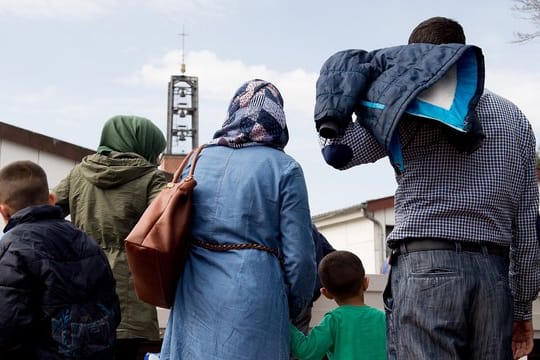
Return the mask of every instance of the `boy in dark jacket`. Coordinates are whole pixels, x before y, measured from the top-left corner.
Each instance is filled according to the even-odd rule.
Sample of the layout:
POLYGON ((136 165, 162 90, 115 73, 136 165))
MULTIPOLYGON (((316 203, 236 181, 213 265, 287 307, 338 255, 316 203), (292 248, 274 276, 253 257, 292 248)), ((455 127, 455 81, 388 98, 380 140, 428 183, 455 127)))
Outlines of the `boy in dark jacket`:
POLYGON ((0 213, 6 223, 0 245, 0 359, 114 359, 115 330, 120 320, 120 309, 113 276, 107 260, 102 250, 93 239, 64 219, 60 209, 54 206, 55 200, 54 195, 49 193, 46 174, 40 166, 30 161, 17 161, 0 169, 0 213))

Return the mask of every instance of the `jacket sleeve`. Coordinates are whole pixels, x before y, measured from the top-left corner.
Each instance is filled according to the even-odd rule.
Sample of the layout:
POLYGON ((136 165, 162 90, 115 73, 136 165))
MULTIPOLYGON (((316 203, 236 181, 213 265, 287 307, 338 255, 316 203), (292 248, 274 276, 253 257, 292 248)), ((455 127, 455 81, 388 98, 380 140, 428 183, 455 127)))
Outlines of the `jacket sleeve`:
POLYGON ((323 318, 320 323, 311 330, 307 336, 303 334, 296 328, 292 325, 290 325, 291 338, 291 353, 300 360, 321 360, 327 352, 331 351, 334 345, 333 324, 335 320, 332 315, 327 313, 323 318))
POLYGON ((60 183, 55 186, 52 190, 56 197, 56 205, 62 209, 64 217, 70 214, 69 193, 70 195, 70 179, 72 170, 65 178, 60 181, 60 183))
POLYGON ((29 339, 32 339, 32 331, 34 318, 34 314, 32 308, 31 292, 33 287, 30 281, 30 277, 26 271, 26 266, 19 256, 20 252, 11 250, 9 235, 5 235, 0 244, 0 310, 0 350, 0 354, 14 354, 23 353, 28 345, 29 339))
POLYGON ((384 54, 377 51, 369 52, 362 50, 346 50, 337 53, 330 57, 322 66, 316 87, 315 121, 317 130, 326 122, 334 122, 341 130, 338 137, 331 139, 320 138, 323 157, 327 163, 337 169, 343 170, 357 165, 374 162, 386 156, 386 152, 373 135, 357 121, 353 121, 353 114, 360 104, 361 100, 368 90, 372 79, 379 75, 384 67, 385 59, 384 54))
POLYGON ((321 69, 319 77, 316 84, 316 98, 314 118, 317 130, 319 130, 320 125, 328 121, 336 122, 340 128, 343 128, 352 121, 352 115, 362 97, 367 91, 373 77, 377 72, 377 66, 371 63, 373 54, 363 50, 345 50, 335 54, 326 60, 321 69))
POLYGON ((152 200, 155 199, 160 192, 167 183, 167 181, 164 173, 160 170, 156 170, 153 174, 152 178, 148 186, 148 200, 147 205, 149 205, 152 200))
POLYGON ((280 186, 281 198, 280 230, 281 236, 281 247, 284 265, 284 276, 289 292, 289 318, 294 318, 306 307, 310 304, 315 283, 316 272, 314 243, 312 237, 312 231, 307 190, 303 173, 299 164, 295 162, 284 172, 280 186))

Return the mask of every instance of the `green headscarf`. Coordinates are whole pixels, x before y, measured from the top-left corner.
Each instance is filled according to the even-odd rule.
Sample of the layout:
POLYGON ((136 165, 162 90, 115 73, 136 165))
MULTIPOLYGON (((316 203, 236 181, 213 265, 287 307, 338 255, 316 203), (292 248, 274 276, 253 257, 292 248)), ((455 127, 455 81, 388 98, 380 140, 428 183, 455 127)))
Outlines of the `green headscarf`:
POLYGON ((142 156, 151 163, 157 165, 159 155, 164 151, 166 144, 166 140, 161 131, 153 122, 143 117, 135 116, 118 115, 111 118, 105 123, 102 132, 99 146, 97 152, 101 154, 113 151, 120 152, 130 152, 138 154, 142 156))

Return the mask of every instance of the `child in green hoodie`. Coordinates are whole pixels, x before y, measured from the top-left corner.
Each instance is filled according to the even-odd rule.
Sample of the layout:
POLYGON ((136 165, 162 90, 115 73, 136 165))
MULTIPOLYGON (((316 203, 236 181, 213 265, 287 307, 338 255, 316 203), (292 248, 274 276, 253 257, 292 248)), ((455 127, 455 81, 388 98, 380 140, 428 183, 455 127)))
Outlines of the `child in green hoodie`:
POLYGON ((321 291, 322 295, 336 302, 339 306, 325 314, 320 323, 306 336, 291 324, 291 351, 293 355, 302 360, 321 360, 326 354, 330 360, 355 360, 368 359, 372 360, 387 359, 386 350, 386 335, 385 316, 384 312, 376 308, 364 304, 364 291, 368 288, 369 280, 365 275, 365 271, 361 260, 353 253, 346 251, 335 251, 324 257, 319 266, 318 271, 322 286, 321 291))

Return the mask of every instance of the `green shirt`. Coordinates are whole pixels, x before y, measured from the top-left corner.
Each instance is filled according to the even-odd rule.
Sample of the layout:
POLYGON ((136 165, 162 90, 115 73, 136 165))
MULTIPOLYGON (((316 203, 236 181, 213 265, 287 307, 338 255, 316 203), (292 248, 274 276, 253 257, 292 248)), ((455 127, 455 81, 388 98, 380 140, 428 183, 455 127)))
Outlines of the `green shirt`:
POLYGON ((386 325, 384 312, 376 308, 368 306, 343 305, 326 313, 320 323, 311 330, 308 336, 303 335, 296 327, 290 324, 291 336, 291 350, 293 355, 302 360, 320 360, 326 354, 330 360, 353 360, 368 359, 372 360, 387 359, 386 350, 386 325))

